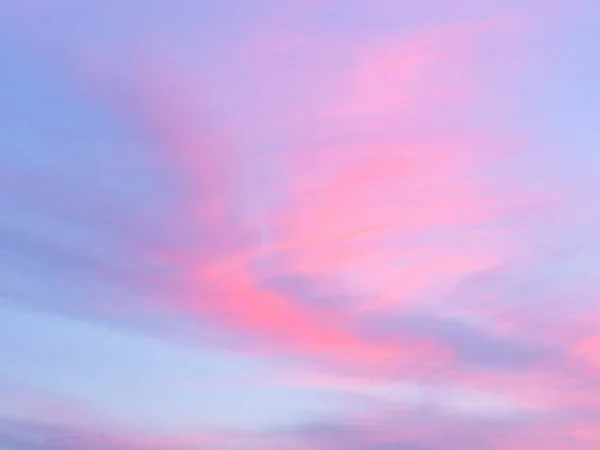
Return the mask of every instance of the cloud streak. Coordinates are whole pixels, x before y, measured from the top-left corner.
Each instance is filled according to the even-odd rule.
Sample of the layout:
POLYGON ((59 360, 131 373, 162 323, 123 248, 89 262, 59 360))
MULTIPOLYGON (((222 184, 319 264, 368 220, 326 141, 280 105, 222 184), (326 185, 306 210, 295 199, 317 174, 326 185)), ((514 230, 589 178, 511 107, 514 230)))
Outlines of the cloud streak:
POLYGON ((462 0, 452 12, 437 0, 419 6, 381 0, 341 2, 258 1, 251 7, 235 0, 207 5, 156 0, 144 7, 136 0, 124 5, 113 2, 32 2, 27 9, 10 2, 3 7, 21 26, 6 28, 8 47, 0 52, 11 72, 0 81, 12 94, 0 114, 12 120, 22 111, 32 118, 24 135, 0 125, 0 272, 3 308, 45 311, 39 330, 0 331, 0 349, 10 360, 9 380, 50 368, 46 361, 25 371, 32 358, 19 357, 14 337, 34 348, 51 344, 56 317, 67 315, 81 324, 82 348, 110 348, 126 387, 140 374, 123 362, 135 360, 124 334, 152 334, 166 346, 149 365, 179 377, 148 377, 138 384, 171 380, 178 395, 165 395, 165 386, 156 386, 156 411, 182 411, 163 425, 176 433, 159 432, 147 398, 104 399, 85 390, 94 385, 104 393, 102 380, 85 365, 54 366, 47 379, 27 377, 32 394, 19 394, 12 381, 0 382, 11 403, 0 422, 0 444, 15 449, 222 449, 421 450, 486 448, 501 450, 597 448, 598 340, 596 209, 584 207, 590 197, 579 180, 561 171, 541 135, 551 134, 538 117, 529 69, 554 71, 536 37, 546 30, 557 41, 568 32, 558 26, 554 10, 533 16, 539 1, 486 5, 462 0), (181 359, 166 358, 184 345, 197 350, 203 346, 270 369, 211 384, 181 359), (91 416, 85 427, 69 416, 58 426, 35 396, 54 388, 59 399, 69 392, 91 416), (124 401, 141 429, 112 426, 103 434, 101 418, 117 408, 124 401), (254 416, 230 399, 260 388, 266 397, 254 416), (200 389, 209 398, 206 405, 185 401, 181 388, 200 389), (117 330, 106 347, 87 328, 117 330), (210 409, 220 416, 212 427, 204 423, 210 409), (44 15, 68 24, 58 31, 44 15), (56 378, 60 372, 73 379, 70 387, 56 378), (85 384, 78 366, 91 372, 85 384))

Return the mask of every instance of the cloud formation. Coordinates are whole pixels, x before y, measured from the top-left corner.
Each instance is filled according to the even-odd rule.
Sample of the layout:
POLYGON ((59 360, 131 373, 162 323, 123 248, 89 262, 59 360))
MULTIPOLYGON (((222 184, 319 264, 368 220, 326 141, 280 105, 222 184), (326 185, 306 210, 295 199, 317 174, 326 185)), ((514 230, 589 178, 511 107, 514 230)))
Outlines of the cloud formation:
MULTIPOLYGON (((539 97, 551 93, 546 77, 563 84, 548 48, 571 36, 573 23, 585 25, 582 0, 569 9, 556 2, 540 13, 541 2, 459 2, 450 10, 442 0, 413 5, 395 1, 294 1, 152 2, 36 1, 21 3, 9 1, 0 7, 6 44, 0 47, 1 86, 7 94, 0 111, 0 199, 0 301, 7 318, 0 321, 1 395, 0 445, 12 449, 241 450, 259 448, 338 450, 595 449, 598 445, 598 353, 597 210, 589 205, 596 183, 583 168, 562 170, 559 143, 547 144, 554 131, 543 121, 539 97), (207 378, 204 370, 224 376, 220 382, 207 378), (134 366, 143 360, 147 375, 134 366)), ((589 161, 589 148, 570 149, 577 161, 589 161)), ((563 123, 566 134, 577 128, 563 123)))

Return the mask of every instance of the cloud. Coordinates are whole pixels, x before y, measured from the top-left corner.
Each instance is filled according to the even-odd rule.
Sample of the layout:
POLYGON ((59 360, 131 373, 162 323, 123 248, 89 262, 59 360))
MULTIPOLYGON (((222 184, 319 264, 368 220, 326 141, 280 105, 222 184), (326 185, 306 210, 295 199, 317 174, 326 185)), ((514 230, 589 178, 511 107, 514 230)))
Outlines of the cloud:
POLYGON ((131 434, 108 433, 91 429, 54 425, 37 421, 0 418, 0 445, 5 445, 11 450, 164 450, 168 449, 187 450, 196 450, 208 448, 215 448, 213 444, 226 437, 223 436, 180 436, 176 437, 135 435, 131 434))
POLYGON ((573 427, 550 415, 515 415, 499 419, 447 416, 433 406, 417 408, 380 410, 370 414, 360 414, 342 419, 338 422, 316 423, 296 430, 299 439, 309 445, 321 446, 328 449, 336 449, 348 448, 360 450, 397 448, 404 449, 454 449, 458 450, 480 446, 496 450, 547 447, 547 448, 566 449, 578 445, 586 449, 592 449, 598 443, 593 439, 576 441, 573 427))
MULTIPOLYGON (((227 121, 227 111, 215 110, 214 80, 190 57, 194 46, 183 46, 176 52, 154 41, 127 43, 112 57, 82 53, 71 60, 82 84, 105 93, 113 111, 147 143, 147 163, 170 187, 169 221, 158 229, 167 239, 139 239, 150 226, 139 218, 133 227, 110 210, 105 214, 91 213, 80 207, 87 200, 56 191, 51 213, 63 213, 105 233, 116 229, 134 273, 120 271, 115 260, 107 267, 86 247, 73 254, 39 242, 33 250, 34 239, 25 237, 36 260, 127 282, 142 277, 142 286, 169 300, 157 306, 174 315, 186 315, 243 337, 266 350, 320 360, 340 360, 357 365, 381 363, 390 357, 447 362, 454 349, 439 337, 406 331, 393 342, 385 343, 359 331, 363 312, 427 304, 464 278, 503 262, 512 252, 511 232, 495 225, 499 221, 509 221, 533 203, 530 196, 498 195, 500 187, 483 176, 514 141, 497 130, 472 132, 470 112, 489 86, 477 67, 491 40, 496 44, 513 31, 511 22, 485 20, 447 25, 422 27, 399 33, 312 34, 268 29, 248 32, 248 39, 227 48, 232 60, 210 68, 217 74, 235 70, 246 74, 230 103, 266 113, 255 120, 259 129, 266 120, 284 151, 279 155, 246 147, 237 123, 227 121), (254 179, 257 160, 287 175, 282 179, 252 190, 247 180, 254 179), (307 294, 310 287, 329 286, 328 297, 339 306, 325 310, 307 294), (273 286, 268 280, 302 278, 305 288, 273 286), (161 279, 145 262, 157 260, 166 273, 161 279), (265 192, 281 191, 280 201, 263 198, 265 192), (295 85, 303 95, 291 92, 295 85), (306 62, 300 72, 297 63, 306 62)), ((454 342, 465 359, 482 359, 483 352, 463 343, 454 342)), ((135 310, 139 304, 125 302, 121 306, 135 310)))
MULTIPOLYGON (((175 330, 185 325, 224 334, 239 352, 273 358, 278 363, 311 367, 318 375, 277 380, 290 387, 341 391, 369 411, 290 432, 270 430, 208 442, 201 437, 164 439, 116 433, 110 438, 78 429, 45 428, 42 424, 4 421, 0 440, 16 449, 71 448, 241 448, 276 443, 281 448, 408 450, 570 448, 576 439, 582 448, 597 448, 598 363, 596 255, 556 256, 580 227, 568 206, 559 203, 561 187, 544 185, 544 167, 526 167, 529 136, 515 135, 500 119, 515 93, 503 82, 518 83, 535 21, 490 13, 506 9, 461 2, 445 22, 436 16, 447 8, 439 1, 426 2, 437 11, 429 22, 423 19, 423 7, 381 1, 367 13, 365 6, 339 10, 349 22, 333 28, 327 12, 338 2, 264 2, 242 26, 240 10, 209 9, 216 22, 201 32, 160 1, 143 21, 135 8, 94 5, 104 12, 102 24, 117 18, 120 32, 108 40, 79 25, 81 39, 68 39, 43 27, 25 38, 30 52, 36 39, 79 86, 54 97, 54 103, 80 102, 103 111, 121 124, 107 133, 124 146, 108 144, 88 159, 75 157, 82 149, 59 152, 70 140, 49 132, 31 155, 53 154, 53 162, 38 155, 27 160, 36 171, 7 167, 0 173, 2 264, 10 275, 2 290, 36 292, 27 306, 122 325, 124 315, 146 332, 143 316, 150 311, 175 330), (410 408, 402 394, 381 399, 403 382, 418 386, 421 408, 410 408), (449 401, 445 391, 458 389, 462 401, 449 401), (228 35, 212 48, 207 37, 228 35), (389 26, 400 15, 406 24, 389 26)), ((97 141, 93 134, 82 136, 87 148, 97 141)), ((73 107, 64 117, 84 115, 73 107)), ((186 7, 190 17, 202 10, 186 7)))
POLYGON ((363 321, 368 335, 375 335, 384 340, 393 340, 395 335, 406 333, 417 336, 423 336, 442 343, 451 349, 454 358, 453 363, 469 365, 489 369, 510 369, 527 370, 540 363, 552 359, 554 351, 550 348, 545 348, 542 343, 529 343, 525 341, 519 341, 517 337, 496 335, 484 329, 480 326, 476 326, 458 318, 444 318, 431 315, 401 315, 397 316, 383 315, 363 321))

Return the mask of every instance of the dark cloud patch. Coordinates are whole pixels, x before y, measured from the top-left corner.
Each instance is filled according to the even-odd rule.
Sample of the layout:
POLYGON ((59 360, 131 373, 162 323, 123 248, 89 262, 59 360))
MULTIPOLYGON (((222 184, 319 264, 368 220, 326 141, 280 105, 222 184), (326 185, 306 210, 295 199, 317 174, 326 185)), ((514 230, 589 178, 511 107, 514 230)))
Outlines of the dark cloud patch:
POLYGON ((455 318, 449 318, 419 314, 405 315, 373 315, 361 322, 361 329, 366 336, 387 341, 393 341, 396 336, 404 336, 409 335, 426 340, 436 342, 451 349, 457 357, 456 363, 472 365, 483 368, 496 369, 524 370, 539 362, 544 361, 556 356, 554 351, 540 344, 527 342, 516 338, 499 336, 480 327, 455 318))
POLYGON ((346 310, 360 299, 356 296, 352 296, 345 293, 332 282, 299 274, 286 274, 282 275, 277 275, 266 279, 264 286, 282 293, 295 302, 305 305, 312 309, 327 311, 337 311, 342 312, 346 310))
POLYGON ((0 418, 0 449, 5 450, 141 450, 140 446, 118 439, 114 439, 102 432, 96 433, 67 426, 56 425, 30 420, 6 418, 0 418))
POLYGON ((409 440, 394 440, 390 442, 378 442, 367 434, 366 429, 360 426, 355 426, 339 423, 330 422, 309 425, 298 430, 298 434, 304 439, 311 443, 333 450, 430 450, 434 449, 409 440))

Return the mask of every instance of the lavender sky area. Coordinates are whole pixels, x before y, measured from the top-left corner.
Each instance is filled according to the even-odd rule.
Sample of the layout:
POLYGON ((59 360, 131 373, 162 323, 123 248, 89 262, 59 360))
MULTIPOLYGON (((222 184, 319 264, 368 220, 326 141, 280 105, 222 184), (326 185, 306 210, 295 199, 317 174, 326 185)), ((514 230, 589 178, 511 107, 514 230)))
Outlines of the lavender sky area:
POLYGON ((600 193, 600 86, 600 3, 588 0, 0 0, 0 450, 598 450, 600 443, 600 193))

